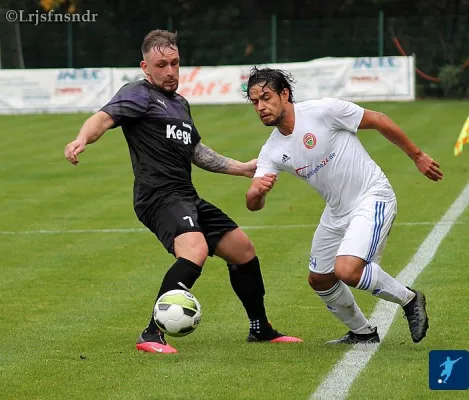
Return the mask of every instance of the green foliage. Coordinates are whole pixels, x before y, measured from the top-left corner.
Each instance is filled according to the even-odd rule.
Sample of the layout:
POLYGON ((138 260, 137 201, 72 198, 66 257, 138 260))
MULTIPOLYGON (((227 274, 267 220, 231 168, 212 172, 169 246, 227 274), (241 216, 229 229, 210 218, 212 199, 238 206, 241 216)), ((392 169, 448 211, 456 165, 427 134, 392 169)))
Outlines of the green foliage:
POLYGON ((462 98, 469 95, 469 70, 461 70, 461 68, 453 65, 445 65, 441 70, 439 75, 440 81, 440 85, 445 98, 462 98))
POLYGON ((440 79, 440 84, 443 90, 445 97, 453 97, 451 96, 458 97, 455 93, 459 93, 460 89, 459 68, 452 65, 446 65, 441 69, 439 77, 440 79))

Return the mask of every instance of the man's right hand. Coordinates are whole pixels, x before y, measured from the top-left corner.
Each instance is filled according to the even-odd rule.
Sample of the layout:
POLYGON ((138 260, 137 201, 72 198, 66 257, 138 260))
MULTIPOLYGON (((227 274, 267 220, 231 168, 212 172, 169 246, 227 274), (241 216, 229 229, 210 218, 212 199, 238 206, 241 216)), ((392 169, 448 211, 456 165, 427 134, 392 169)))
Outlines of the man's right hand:
POLYGON ((66 145, 64 152, 65 156, 68 161, 74 165, 77 165, 79 162, 77 156, 85 150, 86 144, 83 140, 82 140, 77 139, 73 141, 66 145))
POLYGON ((110 114, 103 111, 99 111, 85 121, 76 139, 68 144, 66 145, 64 153, 68 161, 74 165, 79 163, 77 156, 84 151, 87 144, 91 144, 95 142, 109 129, 114 125, 114 121, 110 114))
POLYGON ((257 187, 258 190, 260 195, 264 195, 268 193, 274 186, 277 179, 277 175, 272 173, 266 173, 259 181, 257 187))
POLYGON ((251 211, 255 211, 259 210, 263 208, 265 204, 265 198, 267 194, 274 186, 275 182, 277 179, 277 175, 272 173, 268 173, 261 177, 254 178, 248 191, 246 195, 246 204, 247 208, 251 211))

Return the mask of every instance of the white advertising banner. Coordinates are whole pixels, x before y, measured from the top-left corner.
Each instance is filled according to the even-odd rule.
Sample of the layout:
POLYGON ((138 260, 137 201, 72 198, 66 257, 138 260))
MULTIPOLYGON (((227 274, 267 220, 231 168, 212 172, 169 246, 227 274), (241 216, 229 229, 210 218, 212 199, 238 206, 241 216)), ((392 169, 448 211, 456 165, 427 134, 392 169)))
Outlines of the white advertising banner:
MULTIPOLYGON (((295 100, 300 101, 314 98, 329 97, 336 97, 352 101, 410 101, 415 100, 415 82, 414 61, 413 57, 391 57, 331 58, 323 58, 305 62, 278 64, 263 64, 275 68, 280 68, 291 72, 296 82, 294 86, 295 100)), ((252 66, 226 66, 222 67, 180 67, 180 83, 178 92, 185 97, 192 104, 218 104, 245 103, 244 92, 249 72, 252 66)), ((127 82, 144 78, 141 68, 113 69, 114 92, 127 82)))
MULTIPOLYGON (((61 113, 74 112, 94 112, 107 103, 124 84, 145 78, 140 68, 130 68, 45 69, 41 70, 0 70, 0 114, 47 112, 61 113)), ((294 86, 294 95, 296 101, 325 97, 336 97, 356 102, 377 101, 415 101, 415 66, 413 57, 391 57, 323 58, 305 62, 262 65, 284 69, 291 72, 296 82, 294 86)), ((178 93, 187 98, 190 104, 245 104, 244 91, 251 66, 222 66, 218 67, 181 67, 178 93)))
MULTIPOLYGON (((222 66, 218 67, 181 67, 180 72, 178 93, 186 98, 190 104, 225 104, 240 103, 242 100, 240 89, 241 84, 240 77, 240 68, 237 66, 222 66)), ((115 68, 113 71, 114 93, 123 85, 129 82, 145 78, 145 76, 140 68, 115 68)))
POLYGON ((61 113, 74 112, 92 112, 100 108, 109 98, 112 93, 111 76, 111 69, 87 68, 85 69, 49 69, 27 70, 0 70, 0 114, 30 113, 45 112, 61 113))
MULTIPOLYGON (((390 56, 386 57, 334 58, 323 58, 301 63, 271 64, 265 65, 274 68, 280 68, 291 72, 296 82, 294 86, 294 93, 296 101, 303 101, 309 99, 325 97, 336 97, 346 100, 359 102, 374 101, 410 101, 415 100, 415 69, 413 57, 390 56)), ((246 73, 250 70, 245 66, 242 72, 246 73)))

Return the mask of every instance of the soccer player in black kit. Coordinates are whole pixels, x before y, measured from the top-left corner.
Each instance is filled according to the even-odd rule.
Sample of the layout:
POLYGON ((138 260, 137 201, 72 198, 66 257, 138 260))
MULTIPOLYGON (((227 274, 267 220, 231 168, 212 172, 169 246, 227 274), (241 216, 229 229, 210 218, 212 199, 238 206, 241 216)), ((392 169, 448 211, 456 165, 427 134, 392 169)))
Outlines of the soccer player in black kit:
MULTIPOLYGON (((256 160, 244 163, 224 157, 201 143, 201 139, 192 119, 188 100, 176 93, 179 81, 179 55, 176 34, 160 30, 155 30, 147 34, 142 45, 143 60, 140 65, 147 78, 123 86, 106 105, 84 123, 76 139, 65 147, 65 157, 74 165, 78 164, 78 154, 84 151, 87 145, 95 142, 109 129, 121 127, 129 147, 134 177, 134 209, 138 218, 176 259, 163 278, 157 298, 169 290, 176 289, 190 290, 199 277, 206 258, 215 255, 227 261, 231 285, 244 307, 251 322, 247 342, 301 342, 301 339, 285 335, 272 328, 267 318, 264 306, 264 285, 259 263, 253 245, 245 233, 220 209, 198 196, 191 179, 191 163, 208 171, 240 176, 252 177, 256 167, 256 160)), ((167 343, 163 334, 156 325, 151 312, 150 323, 138 338, 136 346, 138 350, 156 353, 177 353, 176 349, 167 343)))

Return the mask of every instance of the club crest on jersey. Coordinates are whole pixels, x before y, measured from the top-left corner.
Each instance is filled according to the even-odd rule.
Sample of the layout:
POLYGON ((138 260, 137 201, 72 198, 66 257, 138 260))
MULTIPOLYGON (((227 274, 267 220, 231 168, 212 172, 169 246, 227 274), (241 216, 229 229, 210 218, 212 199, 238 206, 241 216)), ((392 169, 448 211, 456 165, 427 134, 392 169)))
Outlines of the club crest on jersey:
POLYGON ((313 133, 306 133, 303 138, 303 142, 306 148, 309 149, 313 149, 315 146, 317 142, 317 140, 313 133))

